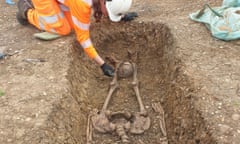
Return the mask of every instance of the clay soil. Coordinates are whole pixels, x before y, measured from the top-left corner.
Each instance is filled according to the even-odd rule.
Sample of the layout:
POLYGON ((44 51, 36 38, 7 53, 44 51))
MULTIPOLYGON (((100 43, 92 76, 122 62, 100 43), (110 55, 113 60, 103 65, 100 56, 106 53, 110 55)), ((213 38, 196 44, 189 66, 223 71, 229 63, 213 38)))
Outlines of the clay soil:
MULTIPOLYGON (((187 15, 200 9, 206 2, 213 6, 221 6, 221 0, 199 0, 195 1, 187 0, 171 0, 167 1, 153 0, 146 1, 142 0, 135 0, 131 9, 140 15, 137 19, 131 22, 112 23, 107 20, 97 23, 92 20, 91 31, 92 40, 100 55, 109 63, 112 62, 107 58, 113 57, 120 61, 134 61, 137 66, 140 92, 143 102, 151 120, 151 126, 144 134, 138 135, 127 133, 132 144, 163 144, 161 140, 162 136, 159 125, 159 114, 153 110, 152 104, 160 102, 164 109, 168 143, 173 144, 239 144, 240 140, 240 56, 239 41, 224 42, 213 38, 206 27, 202 24, 191 21, 187 15), (133 54, 132 58, 129 57, 129 52, 133 54)), ((93 109, 101 109, 108 92, 109 86, 112 79, 103 75, 99 67, 85 55, 82 49, 77 42, 74 34, 51 41, 42 41, 34 38, 33 34, 40 31, 31 26, 20 26, 15 18, 16 11, 16 5, 10 6, 1 1, 0 6, 0 52, 12 54, 17 51, 18 53, 0 60, 0 144, 44 144, 48 143, 55 144, 86 144, 87 117, 93 109)), ((119 80, 120 87, 113 96, 108 108, 113 111, 126 110, 132 112, 139 111, 139 106, 131 85, 132 78, 119 80)), ((100 144, 110 144, 121 143, 119 137, 114 133, 103 134, 93 131, 93 143, 100 144)))

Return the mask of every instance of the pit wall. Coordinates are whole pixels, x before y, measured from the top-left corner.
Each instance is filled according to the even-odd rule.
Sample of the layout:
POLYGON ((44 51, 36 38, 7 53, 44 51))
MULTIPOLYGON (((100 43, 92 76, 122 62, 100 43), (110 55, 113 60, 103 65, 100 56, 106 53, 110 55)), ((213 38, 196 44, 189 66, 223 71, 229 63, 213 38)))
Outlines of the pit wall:
MULTIPOLYGON (((175 53, 176 46, 170 30, 166 25, 157 23, 141 23, 133 22, 124 24, 104 23, 92 25, 92 40, 101 56, 105 56, 112 55, 119 59, 127 59, 126 51, 138 52, 138 57, 136 62, 140 70, 139 78, 142 83, 142 87, 146 85, 146 91, 143 91, 142 95, 148 95, 149 91, 151 96, 143 99, 146 105, 151 106, 151 102, 161 102, 165 112, 165 118, 169 144, 214 144, 215 142, 212 138, 200 113, 195 109, 193 99, 195 92, 194 85, 188 77, 184 75, 182 71, 183 67, 179 58, 176 58, 175 53), (124 49, 119 50, 118 45, 124 49)), ((82 49, 75 40, 73 43, 69 57, 72 59, 70 64, 67 78, 70 83, 69 93, 63 96, 63 98, 55 107, 52 112, 46 125, 43 129, 44 133, 39 133, 38 139, 39 143, 61 143, 82 144, 86 144, 86 129, 88 113, 95 107, 100 108, 103 102, 102 97, 94 93, 100 91, 104 92, 109 85, 110 79, 102 76, 100 68, 87 58, 82 49)), ((148 143, 157 143, 150 140, 152 135, 147 133, 146 131, 145 138, 148 143)), ((149 116, 153 116, 152 111, 149 116)), ((153 131, 149 130, 150 133, 153 131)))

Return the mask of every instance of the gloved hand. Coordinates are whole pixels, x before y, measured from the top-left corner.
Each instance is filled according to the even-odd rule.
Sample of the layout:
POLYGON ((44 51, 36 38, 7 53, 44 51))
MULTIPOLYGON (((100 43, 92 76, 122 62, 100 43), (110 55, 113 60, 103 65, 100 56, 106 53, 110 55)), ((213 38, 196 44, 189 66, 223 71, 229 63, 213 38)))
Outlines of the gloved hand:
POLYGON ((104 75, 111 77, 114 75, 114 69, 110 66, 105 63, 102 65, 101 64, 101 68, 102 70, 104 75))
POLYGON ((134 19, 134 18, 139 16, 138 15, 136 12, 130 12, 126 14, 125 14, 123 18, 120 20, 125 21, 130 21, 134 19))

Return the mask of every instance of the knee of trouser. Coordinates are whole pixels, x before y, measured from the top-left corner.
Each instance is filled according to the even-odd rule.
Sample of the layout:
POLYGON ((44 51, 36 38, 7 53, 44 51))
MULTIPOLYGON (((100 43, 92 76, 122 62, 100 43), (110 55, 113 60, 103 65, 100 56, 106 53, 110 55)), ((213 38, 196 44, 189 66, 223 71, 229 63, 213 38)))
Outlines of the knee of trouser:
POLYGON ((65 29, 65 30, 60 32, 59 34, 63 35, 67 35, 71 33, 71 29, 65 29))
POLYGON ((57 29, 56 30, 58 34, 63 35, 67 35, 71 33, 71 28, 69 24, 67 25, 65 25, 57 29))

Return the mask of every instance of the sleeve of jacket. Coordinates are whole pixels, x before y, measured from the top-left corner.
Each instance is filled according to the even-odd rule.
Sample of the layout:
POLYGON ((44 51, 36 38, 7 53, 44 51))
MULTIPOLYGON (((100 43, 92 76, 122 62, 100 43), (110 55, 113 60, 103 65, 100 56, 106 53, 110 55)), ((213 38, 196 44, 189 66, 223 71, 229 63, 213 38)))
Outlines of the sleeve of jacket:
POLYGON ((90 22, 91 10, 91 6, 90 4, 80 0, 78 0, 75 5, 74 7, 70 8, 72 19, 74 26, 75 34, 76 32, 77 39, 83 48, 85 52, 90 58, 94 58, 98 55, 91 41, 90 36, 89 27, 90 29, 90 22))

